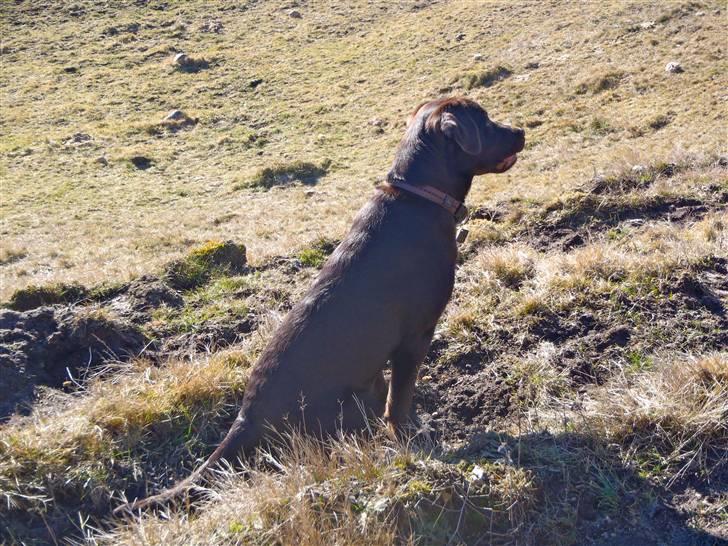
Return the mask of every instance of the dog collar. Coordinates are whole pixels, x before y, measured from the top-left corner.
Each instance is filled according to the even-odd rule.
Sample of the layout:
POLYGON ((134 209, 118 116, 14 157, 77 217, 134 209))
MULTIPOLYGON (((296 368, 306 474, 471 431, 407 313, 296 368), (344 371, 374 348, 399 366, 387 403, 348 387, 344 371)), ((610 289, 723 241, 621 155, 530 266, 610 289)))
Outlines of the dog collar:
POLYGON ((415 186, 395 180, 389 180, 389 185, 406 191, 422 197, 441 206, 450 212, 454 218, 457 225, 462 222, 468 217, 468 209, 464 204, 451 196, 429 185, 423 186, 415 186))

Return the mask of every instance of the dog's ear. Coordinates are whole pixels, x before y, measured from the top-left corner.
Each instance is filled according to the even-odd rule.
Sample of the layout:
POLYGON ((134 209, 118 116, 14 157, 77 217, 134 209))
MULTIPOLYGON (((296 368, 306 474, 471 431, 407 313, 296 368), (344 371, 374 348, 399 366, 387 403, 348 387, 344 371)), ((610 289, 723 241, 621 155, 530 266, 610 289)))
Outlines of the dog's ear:
POLYGON ((409 115, 406 121, 406 127, 409 127, 421 108, 426 104, 428 103, 428 101, 424 101, 419 104, 416 107, 409 115))
POLYGON ((456 113, 446 111, 441 113, 439 124, 439 128, 445 136, 454 140, 460 146, 462 150, 471 155, 479 155, 482 151, 483 147, 478 123, 470 112, 462 110, 456 113))

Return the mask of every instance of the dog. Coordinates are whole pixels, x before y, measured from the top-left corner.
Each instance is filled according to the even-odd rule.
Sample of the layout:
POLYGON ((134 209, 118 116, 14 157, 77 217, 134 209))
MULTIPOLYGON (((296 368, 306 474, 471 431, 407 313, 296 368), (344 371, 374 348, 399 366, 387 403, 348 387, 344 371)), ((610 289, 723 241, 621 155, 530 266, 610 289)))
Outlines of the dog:
POLYGON ((411 114, 386 182, 379 186, 370 201, 359 211, 347 236, 332 253, 308 292, 285 317, 252 370, 238 416, 220 445, 194 473, 177 485, 157 495, 116 508, 115 514, 163 504, 190 489, 215 463, 247 454, 274 432, 293 426, 318 435, 363 429, 371 417, 382 417, 390 434, 397 436, 407 424, 419 366, 428 351, 437 323, 452 294, 457 254, 456 225, 467 213, 463 204, 475 175, 504 172, 512 167, 525 144, 525 131, 493 122, 479 104, 462 96, 423 102, 411 114), (388 362, 392 368, 389 385, 382 373, 388 362))

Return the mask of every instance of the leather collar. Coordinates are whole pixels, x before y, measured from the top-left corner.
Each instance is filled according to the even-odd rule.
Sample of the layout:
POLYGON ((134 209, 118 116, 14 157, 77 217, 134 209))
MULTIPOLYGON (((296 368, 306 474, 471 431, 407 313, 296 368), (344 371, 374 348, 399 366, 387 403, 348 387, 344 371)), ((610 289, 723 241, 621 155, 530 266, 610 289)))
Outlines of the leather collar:
POLYGON ((388 180, 388 184, 393 187, 400 189, 419 196, 439 205, 449 211, 454 217, 456 224, 463 222, 468 216, 468 209, 464 204, 451 196, 429 185, 421 186, 413 186, 390 176, 388 180))

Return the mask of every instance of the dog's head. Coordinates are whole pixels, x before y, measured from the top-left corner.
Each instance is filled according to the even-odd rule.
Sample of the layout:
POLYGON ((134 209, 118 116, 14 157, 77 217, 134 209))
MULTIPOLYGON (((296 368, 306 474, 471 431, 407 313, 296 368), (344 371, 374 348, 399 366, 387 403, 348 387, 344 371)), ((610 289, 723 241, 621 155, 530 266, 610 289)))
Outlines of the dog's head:
POLYGON ((468 176, 505 172, 515 164, 519 152, 523 150, 525 143, 525 132, 521 129, 510 127, 491 120, 484 109, 474 101, 463 97, 456 97, 425 102, 418 106, 410 117, 408 124, 408 137, 412 137, 436 148, 444 147, 445 159, 461 174, 468 176))

